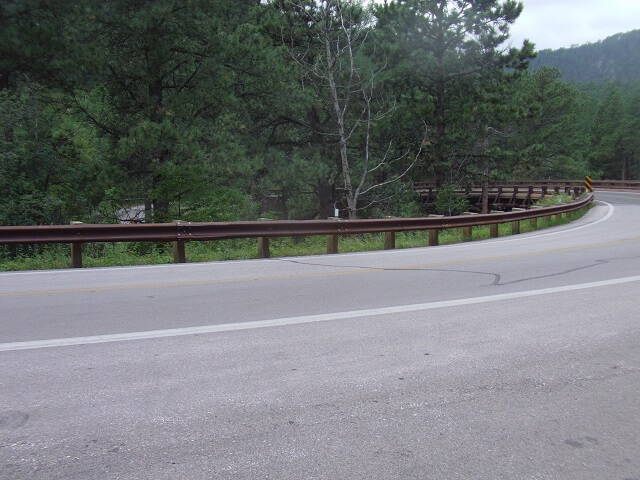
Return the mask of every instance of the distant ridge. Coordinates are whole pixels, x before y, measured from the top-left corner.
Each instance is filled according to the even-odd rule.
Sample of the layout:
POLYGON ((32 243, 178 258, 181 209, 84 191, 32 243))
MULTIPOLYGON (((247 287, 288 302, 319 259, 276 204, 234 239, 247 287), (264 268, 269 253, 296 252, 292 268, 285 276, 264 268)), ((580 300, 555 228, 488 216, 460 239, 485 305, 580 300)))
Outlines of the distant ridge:
POLYGON ((619 33, 597 42, 555 50, 547 49, 538 52, 538 57, 531 62, 531 68, 535 70, 543 66, 550 66, 558 68, 562 73, 565 81, 572 82, 600 82, 615 81, 628 82, 640 80, 640 29, 624 33, 619 33))

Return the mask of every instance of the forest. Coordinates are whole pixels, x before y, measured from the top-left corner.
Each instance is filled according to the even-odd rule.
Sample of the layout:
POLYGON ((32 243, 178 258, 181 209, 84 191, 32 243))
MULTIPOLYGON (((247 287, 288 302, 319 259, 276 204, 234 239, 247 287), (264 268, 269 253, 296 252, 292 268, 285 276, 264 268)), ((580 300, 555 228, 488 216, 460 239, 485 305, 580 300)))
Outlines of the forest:
POLYGON ((49 0, 11 0, 0 3, 0 225, 64 224, 73 221, 115 223, 121 210, 136 205, 145 211, 145 221, 231 221, 256 218, 301 219, 326 218, 338 212, 343 218, 423 215, 424 211, 411 185, 418 180, 460 186, 525 178, 640 178, 640 83, 570 85, 554 67, 528 68, 536 54, 534 44, 527 41, 517 48, 508 47, 509 28, 522 12, 523 3, 511 0, 400 0, 377 4, 352 0, 86 0, 78 3, 49 0))
POLYGON ((608 37, 601 41, 552 50, 539 50, 537 57, 531 62, 531 66, 534 70, 543 65, 555 67, 561 71, 564 80, 571 82, 606 82, 610 81, 631 82, 640 80, 640 30, 635 30, 625 33, 621 33, 608 37))

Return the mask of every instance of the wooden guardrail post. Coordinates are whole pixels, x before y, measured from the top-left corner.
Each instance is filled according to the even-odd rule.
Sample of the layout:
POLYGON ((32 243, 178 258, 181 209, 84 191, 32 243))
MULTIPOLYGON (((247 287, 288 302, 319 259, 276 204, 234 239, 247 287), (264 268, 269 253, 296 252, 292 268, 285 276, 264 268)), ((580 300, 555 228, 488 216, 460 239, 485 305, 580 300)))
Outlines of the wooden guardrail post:
POLYGON ((258 240, 258 258, 270 258, 270 238, 268 237, 259 237, 258 240))
MULTIPOLYGON (((82 268, 82 243, 78 242, 74 242, 70 244, 71 250, 71 264, 72 268, 82 268)), ((71 221, 70 224, 73 225, 79 225, 83 223, 78 221, 71 221)))
POLYGON ((493 238, 497 238, 499 235, 499 224, 495 223, 494 224, 490 224, 490 237, 493 238))
POLYGON ((328 235, 327 238, 327 254, 337 254, 338 252, 338 235, 328 235))
POLYGON ((385 232, 384 243, 384 249, 387 250, 395 249, 395 232, 385 232))
POLYGON ((184 240, 178 240, 173 242, 173 251, 174 263, 186 263, 185 242, 184 240))
POLYGON ((429 234, 429 246, 438 246, 439 244, 439 234, 440 230, 435 228, 434 229, 430 229, 428 230, 429 234))
MULTIPOLYGON (((258 258, 270 258, 270 237, 258 237, 257 244, 258 242, 258 258)), ((268 221, 271 219, 265 218, 259 218, 258 221, 268 221)))
MULTIPOLYGON (((384 232, 384 249, 387 250, 395 249, 395 241, 396 237, 395 235, 396 231, 390 231, 388 232, 384 232)), ((396 217, 390 216, 388 216, 384 218, 390 219, 396 217)))
POLYGON ((512 234, 515 235, 520 233, 520 221, 515 221, 511 223, 512 230, 512 234))
POLYGON ((531 227, 533 230, 537 230, 537 226, 538 222, 537 223, 538 218, 536 217, 530 219, 530 223, 531 227))
POLYGON ((463 227, 462 232, 463 237, 463 241, 471 241, 472 239, 472 227, 468 226, 470 227, 463 227))
MULTIPOLYGON (((173 242, 173 251, 174 263, 186 263, 185 242, 184 240, 177 240, 173 242)), ((174 220, 173 223, 177 225, 181 224, 181 220, 174 220)))
MULTIPOLYGON (((327 235, 327 254, 337 254, 338 252, 338 235, 334 234, 332 235, 327 235)), ((328 220, 339 221, 340 221, 340 217, 329 217, 328 220)))
POLYGON ((72 268, 82 268, 82 243, 75 242, 71 244, 71 264, 72 268))

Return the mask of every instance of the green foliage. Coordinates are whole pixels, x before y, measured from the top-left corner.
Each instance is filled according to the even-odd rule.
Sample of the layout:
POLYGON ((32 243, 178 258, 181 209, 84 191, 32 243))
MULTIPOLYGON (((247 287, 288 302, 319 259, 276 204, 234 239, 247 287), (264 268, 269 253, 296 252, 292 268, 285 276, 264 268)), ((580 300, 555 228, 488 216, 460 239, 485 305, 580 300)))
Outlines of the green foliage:
POLYGON ((536 69, 542 66, 550 66, 559 69, 562 73, 564 80, 571 82, 604 82, 613 80, 629 82, 640 78, 640 29, 625 33, 619 33, 597 42, 584 44, 556 50, 544 50, 540 51, 537 59, 532 62, 532 67, 536 69))
MULTIPOLYGON (((528 41, 519 49, 503 51, 501 46, 523 6, 516 1, 483 1, 405 0, 372 4, 356 1, 159 0, 155 2, 12 0, 0 6, 0 225, 66 223, 73 221, 116 223, 118 211, 136 205, 152 206, 145 220, 235 221, 260 217, 291 219, 325 218, 348 208, 362 217, 418 216, 424 213, 410 182, 431 180, 460 185, 518 177, 569 177, 640 178, 640 83, 572 86, 562 81, 557 71, 546 67, 529 74, 525 69, 534 52, 528 41), (309 23, 309 13, 324 9, 332 47, 354 34, 354 56, 328 61, 321 25, 309 23), (350 206, 345 178, 347 166, 353 179, 350 206), (326 78, 329 69, 334 77, 335 93, 326 78)), ((437 209, 444 213, 458 213, 467 208, 443 190, 437 209)), ((41 252, 36 248, 9 249, 12 256, 41 252)), ((139 244, 131 249, 154 254, 139 244)))
POLYGON ((199 222, 209 222, 251 220, 255 219, 257 215, 257 207, 247 194, 237 189, 229 187, 219 187, 210 191, 200 192, 199 199, 194 199, 188 203, 188 207, 178 214, 181 219, 199 222))
POLYGON ((478 140, 492 120, 489 108, 480 113, 478 106, 487 103, 488 93, 495 90, 496 83, 500 83, 507 67, 517 71, 524 69, 533 53, 533 46, 526 41, 520 50, 515 49, 505 52, 501 45, 508 37, 509 26, 519 17, 523 7, 522 2, 510 1, 454 2, 434 0, 398 0, 375 8, 378 24, 386 41, 396 43, 391 60, 402 74, 403 90, 416 90, 430 99, 418 104, 422 111, 422 119, 428 126, 430 147, 427 152, 430 169, 438 184, 459 181, 451 175, 480 155, 486 156, 488 148, 478 140))
POLYGON ((574 200, 572 196, 564 194, 556 194, 549 196, 542 199, 535 203, 538 206, 544 207, 555 206, 570 203, 574 200))
POLYGON ((590 128, 590 121, 586 113, 591 110, 593 102, 573 86, 562 82, 558 71, 551 68, 542 68, 531 74, 524 75, 519 78, 515 87, 515 102, 519 111, 520 118, 518 131, 510 145, 511 150, 517 152, 513 157, 514 162, 512 166, 517 176, 524 178, 581 178, 590 172, 589 160, 590 128))
POLYGON ((447 216, 452 216, 461 214, 469 209, 469 203, 466 197, 467 196, 456 194, 455 191, 458 187, 455 185, 448 184, 450 185, 444 185, 438 188, 434 205, 436 213, 447 216))
POLYGON ((67 115, 39 93, 40 85, 32 83, 19 83, 12 89, 0 90, 0 192, 0 225, 64 223, 73 217, 85 217, 101 199, 111 168, 100 155, 101 142, 97 139, 91 126, 67 115))
POLYGON ((594 146, 591 159, 594 170, 601 172, 605 178, 624 179, 638 178, 640 174, 640 142, 637 133, 640 128, 640 90, 625 95, 618 89, 614 87, 600 105, 593 126, 593 140, 594 146))

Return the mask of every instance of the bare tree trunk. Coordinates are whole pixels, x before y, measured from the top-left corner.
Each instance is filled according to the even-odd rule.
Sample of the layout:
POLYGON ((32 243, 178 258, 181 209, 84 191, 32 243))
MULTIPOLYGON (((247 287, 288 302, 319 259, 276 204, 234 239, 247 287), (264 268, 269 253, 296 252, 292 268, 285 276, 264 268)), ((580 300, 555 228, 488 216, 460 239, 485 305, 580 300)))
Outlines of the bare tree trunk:
POLYGON ((347 145, 347 136, 345 128, 345 115, 344 108, 341 106, 334 75, 335 60, 333 54, 329 37, 325 35, 325 41, 327 69, 327 77, 331 94, 333 105, 336 115, 336 120, 338 127, 338 131, 340 147, 341 168, 346 192, 346 197, 349 216, 350 220, 356 218, 357 199, 354 194, 349 165, 347 145))
POLYGON ((310 62, 306 55, 293 55, 297 62, 318 81, 315 87, 328 94, 329 100, 326 106, 333 111, 332 118, 337 127, 331 132, 332 138, 337 138, 339 155, 335 156, 338 170, 342 178, 342 184, 349 218, 354 219, 357 215, 359 200, 370 191, 399 180, 415 165, 422 149, 422 141, 418 154, 405 171, 375 183, 372 178, 375 171, 383 175, 385 166, 403 159, 410 151, 390 160, 391 142, 380 160, 371 165, 370 144, 373 124, 383 118, 392 108, 385 112, 380 109, 372 112, 372 104, 379 106, 379 99, 374 93, 375 79, 379 72, 372 72, 360 69, 357 63, 358 51, 366 43, 367 29, 353 13, 353 9, 359 10, 361 3, 350 0, 327 0, 315 3, 315 7, 302 7, 298 10, 307 23, 311 23, 317 33, 318 56, 322 60, 310 62), (359 144, 353 135, 357 132, 365 135, 364 145, 359 144), (349 154, 355 151, 357 163, 349 154))

